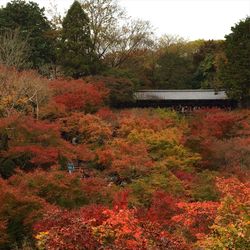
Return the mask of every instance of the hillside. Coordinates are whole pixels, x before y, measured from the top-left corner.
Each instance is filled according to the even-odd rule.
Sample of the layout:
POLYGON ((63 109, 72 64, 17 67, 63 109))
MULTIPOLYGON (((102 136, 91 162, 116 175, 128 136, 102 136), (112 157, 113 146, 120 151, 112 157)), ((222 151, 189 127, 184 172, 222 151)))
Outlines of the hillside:
POLYGON ((8 86, 2 94, 1 103, 0 134, 1 138, 0 153, 0 172, 2 177, 0 183, 0 249, 13 249, 15 243, 22 249, 191 249, 247 249, 249 245, 249 202, 250 198, 249 179, 250 153, 250 110, 225 111, 218 109, 201 109, 185 115, 166 109, 140 109, 112 110, 106 106, 109 102, 110 92, 103 83, 87 83, 81 80, 61 80, 49 81, 33 72, 20 73, 6 68, 1 68, 1 77, 8 86))

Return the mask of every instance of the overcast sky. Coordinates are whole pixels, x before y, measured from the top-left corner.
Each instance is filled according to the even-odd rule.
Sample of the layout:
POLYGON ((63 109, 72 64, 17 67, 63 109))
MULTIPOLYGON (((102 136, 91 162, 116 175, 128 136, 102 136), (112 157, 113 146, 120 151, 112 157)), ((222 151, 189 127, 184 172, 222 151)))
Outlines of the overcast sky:
MULTIPOLYGON (((156 29, 156 35, 169 34, 178 35, 190 40, 201 39, 223 39, 225 34, 230 33, 230 28, 241 19, 244 19, 247 15, 250 16, 250 0, 119 0, 120 4, 125 7, 129 15, 136 18, 140 18, 144 20, 149 20, 156 29)), ((73 0, 55 0, 61 12, 65 11, 72 4, 73 0)), ((50 0, 33 0, 36 2, 45 7, 49 5, 50 0)), ((0 0, 0 5, 5 5, 8 0, 0 0)))

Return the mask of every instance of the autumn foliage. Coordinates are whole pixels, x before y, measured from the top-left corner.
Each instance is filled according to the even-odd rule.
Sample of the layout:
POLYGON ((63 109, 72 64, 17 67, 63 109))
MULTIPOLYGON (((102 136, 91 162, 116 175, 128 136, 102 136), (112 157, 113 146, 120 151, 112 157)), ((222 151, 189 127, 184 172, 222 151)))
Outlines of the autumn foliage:
POLYGON ((94 84, 87 83, 82 80, 73 80, 69 81, 63 80, 55 80, 49 84, 51 89, 52 89, 53 95, 52 101, 59 105, 63 105, 67 111, 85 111, 89 112, 90 111, 95 110, 103 104, 105 97, 107 97, 109 92, 107 88, 103 84, 99 83, 94 85, 94 84))
POLYGON ((105 106, 108 102, 110 90, 98 81, 89 83, 82 80, 61 80, 45 81, 33 73, 14 72, 12 76, 7 74, 8 70, 0 67, 0 72, 9 88, 0 95, 0 249, 12 249, 14 244, 21 249, 25 249, 24 245, 29 244, 32 249, 115 249, 150 249, 170 250, 207 249, 249 249, 249 203, 250 199, 249 178, 250 154, 250 110, 225 111, 220 109, 204 109, 192 112, 187 116, 165 109, 132 109, 116 110, 105 106), (30 83, 31 79, 41 80, 46 88, 47 98, 37 106, 32 105, 25 99, 21 106, 12 102, 15 98, 16 85, 20 81, 30 83), (73 165, 73 169, 68 168, 73 165))

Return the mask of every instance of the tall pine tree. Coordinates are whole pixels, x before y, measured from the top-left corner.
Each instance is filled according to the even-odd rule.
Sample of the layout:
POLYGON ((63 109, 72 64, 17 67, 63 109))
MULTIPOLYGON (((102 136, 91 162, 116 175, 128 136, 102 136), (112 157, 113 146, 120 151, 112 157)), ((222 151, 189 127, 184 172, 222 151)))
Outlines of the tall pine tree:
POLYGON ((75 1, 72 5, 68 11, 66 16, 63 21, 62 26, 62 38, 59 57, 61 65, 65 75, 75 78, 79 78, 87 75, 94 74, 96 70, 96 57, 94 53, 93 44, 91 40, 90 34, 89 19, 87 15, 78 1, 75 1))

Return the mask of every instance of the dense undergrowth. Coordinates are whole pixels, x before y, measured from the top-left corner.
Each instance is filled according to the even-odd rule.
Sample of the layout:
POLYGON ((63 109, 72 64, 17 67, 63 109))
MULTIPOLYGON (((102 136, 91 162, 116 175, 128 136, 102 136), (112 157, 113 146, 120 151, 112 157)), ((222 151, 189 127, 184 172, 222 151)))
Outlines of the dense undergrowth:
POLYGON ((110 103, 110 90, 101 82, 68 81, 64 80, 48 81, 31 72, 20 73, 1 68, 0 73, 1 78, 0 113, 0 171, 1 175, 0 184, 0 249, 178 249, 250 249, 249 214, 250 190, 249 184, 250 150, 250 110, 225 111, 218 109, 203 109, 184 115, 165 109, 141 109, 113 110, 107 107, 110 103), (76 170, 69 174, 67 167, 69 163, 73 163, 76 170))

